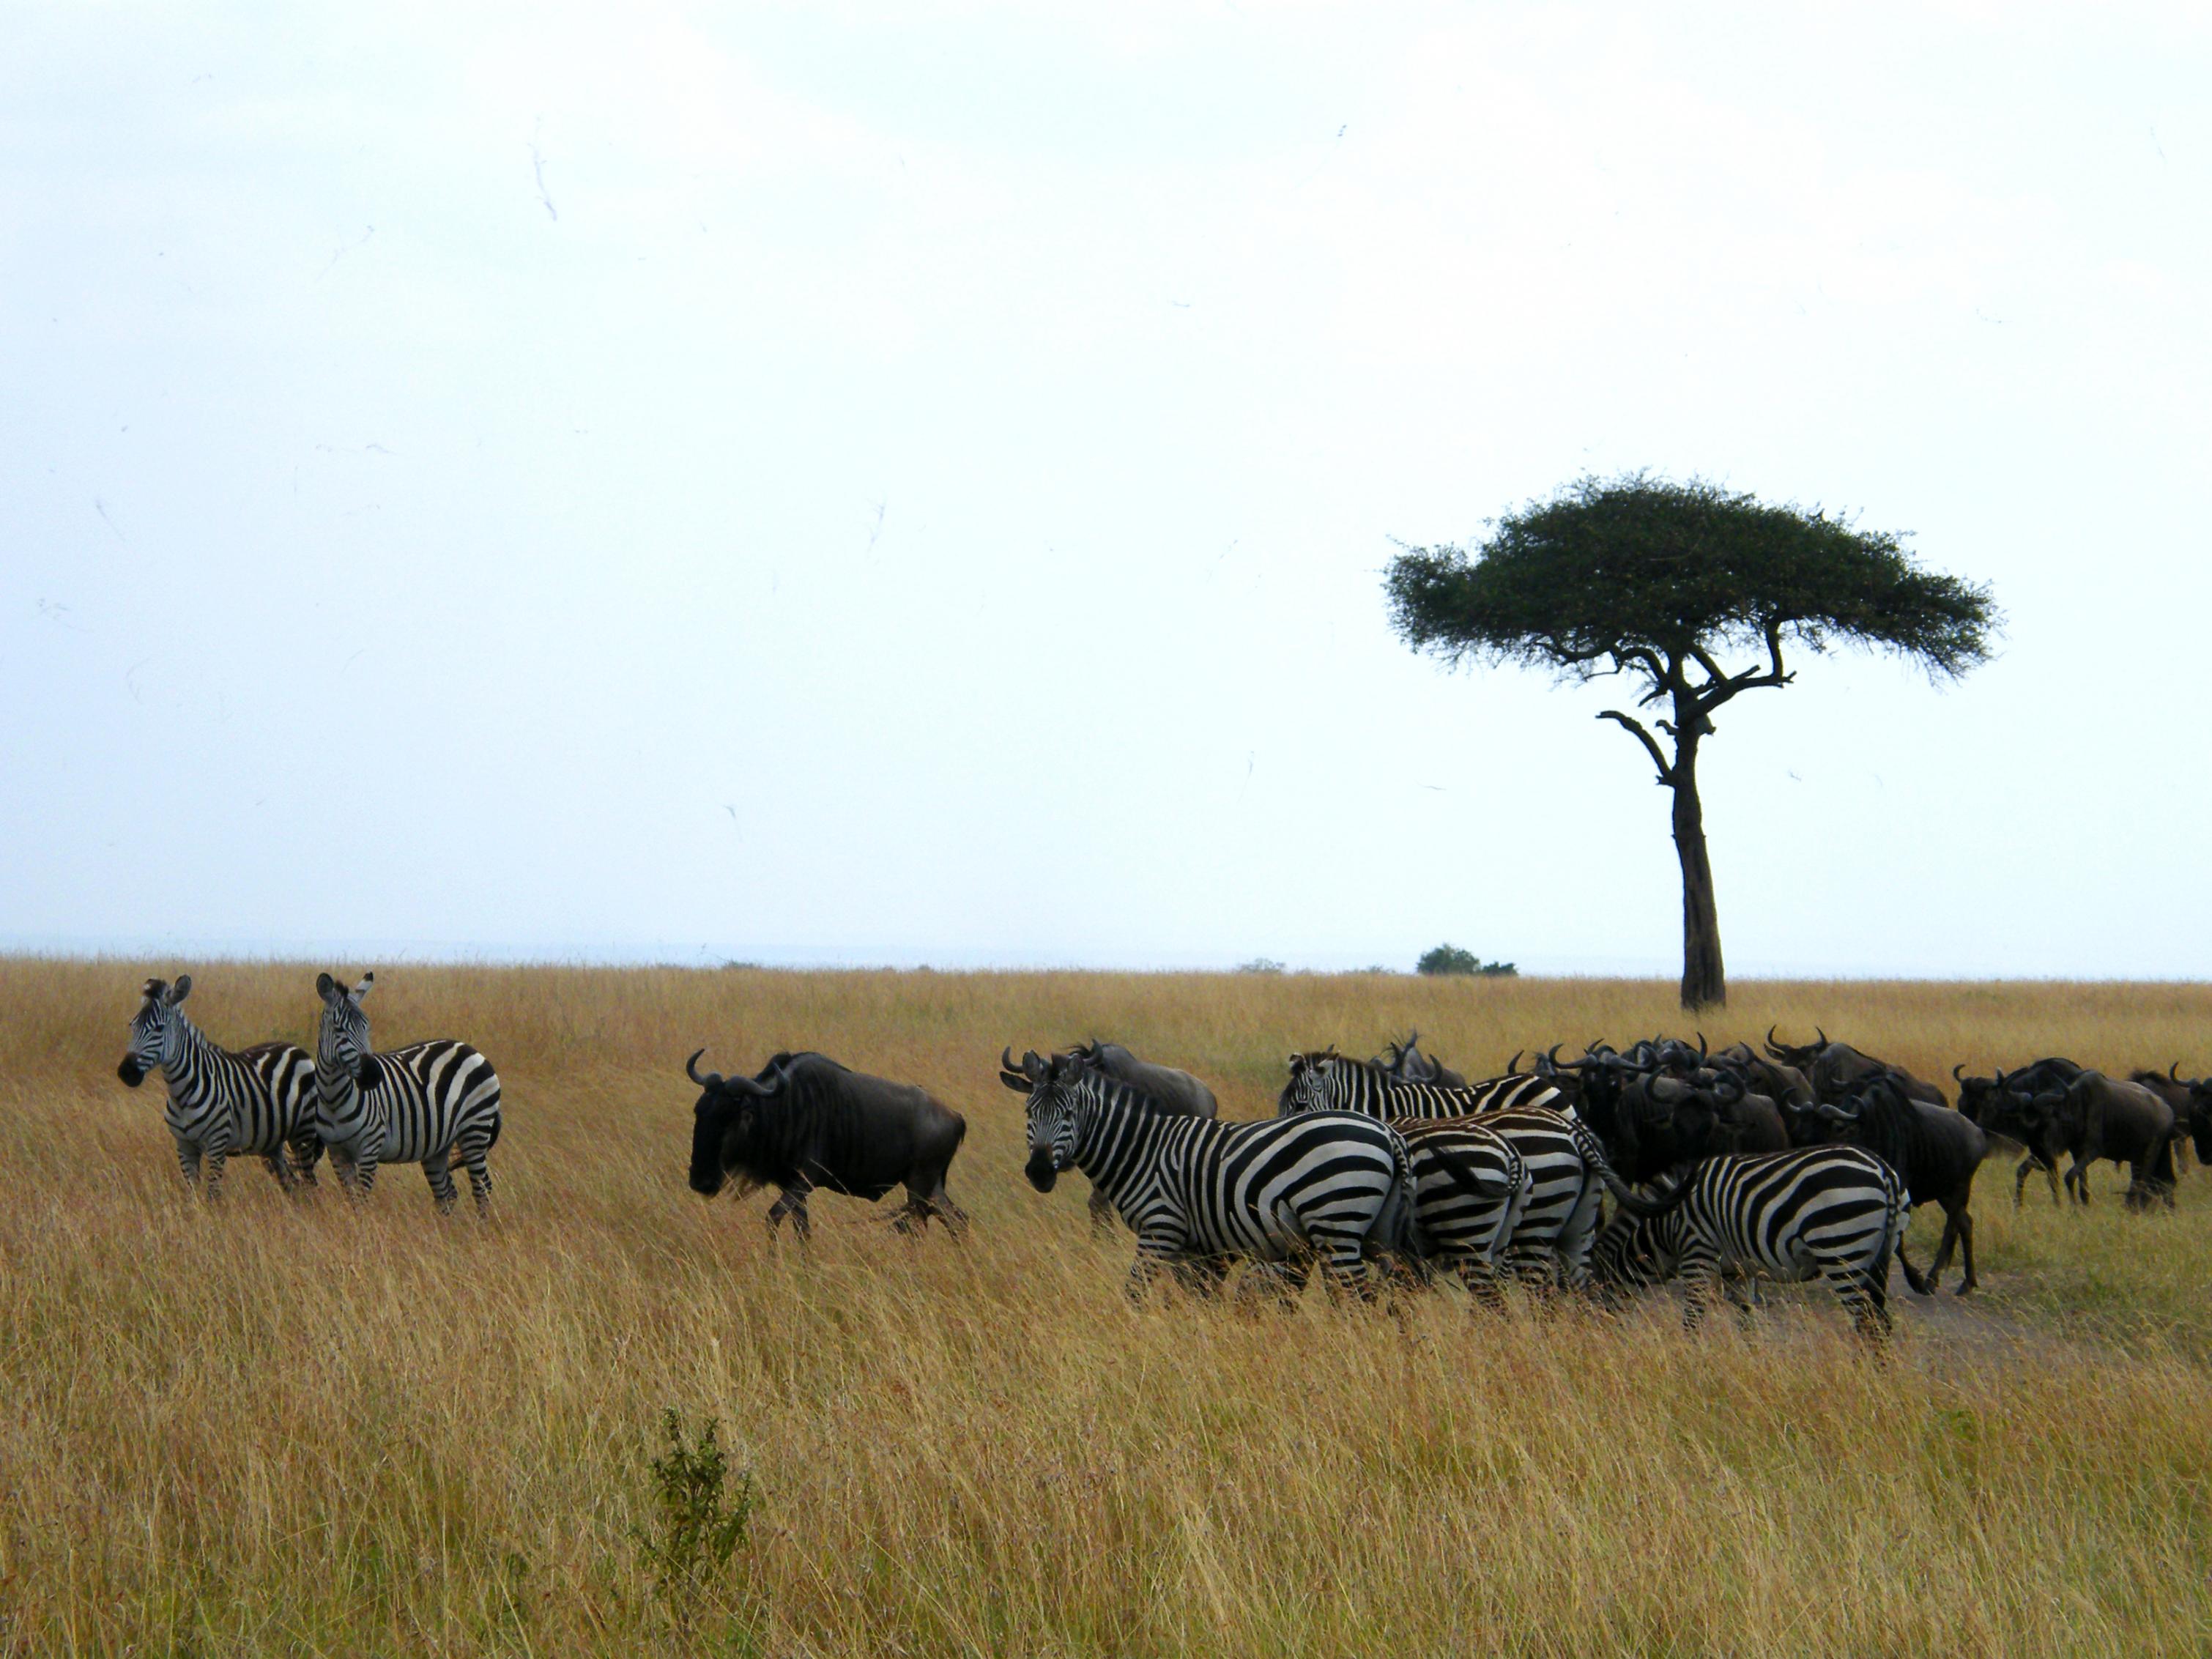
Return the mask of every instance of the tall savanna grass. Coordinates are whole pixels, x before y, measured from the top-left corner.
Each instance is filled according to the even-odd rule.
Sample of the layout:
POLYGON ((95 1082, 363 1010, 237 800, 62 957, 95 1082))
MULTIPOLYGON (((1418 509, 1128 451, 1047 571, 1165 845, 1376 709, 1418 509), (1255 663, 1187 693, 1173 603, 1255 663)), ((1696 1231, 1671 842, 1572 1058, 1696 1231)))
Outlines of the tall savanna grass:
MULTIPOLYGON (((221 1042, 312 1037, 313 965, 16 961, 0 963, 0 1645, 4 1654, 1913 1654, 2201 1653, 2212 1645, 2206 1504, 2212 1492, 2212 1206, 2192 1171, 2175 1214, 2124 1214, 2108 1166, 2087 1213, 2056 1210, 2039 1181, 2015 1212, 2007 1158, 1978 1189, 1984 1291, 1924 1303, 1898 1291, 1900 1333, 1886 1362, 1862 1352, 1819 1294, 1780 1294, 1747 1329, 1723 1317, 1691 1340, 1664 1298, 1619 1322, 1571 1307, 1478 1314, 1455 1290, 1376 1305, 1124 1297, 1128 1236, 1091 1237, 1079 1179, 1042 1198, 1023 1183, 1020 1103, 995 1080, 998 1050, 1109 1036, 1207 1076, 1237 1117, 1270 1112, 1287 1052, 1333 1041, 1363 1054, 1405 1028, 1473 1073, 1534 1045, 1681 1029, 1669 986, 1628 982, 1075 975, 811 974, 386 967, 369 1009, 380 1044, 456 1035, 493 1058, 507 1090, 495 1218, 437 1218, 416 1170, 392 1166, 358 1210, 330 1187, 295 1202, 247 1160, 212 1207, 180 1189, 155 1085, 131 1094, 112 1075, 143 975, 194 971, 190 1013, 221 1042), (821 1195, 811 1249, 769 1243, 760 1200, 702 1202, 684 1187, 694 1094, 680 1064, 701 1043, 725 1071, 800 1046, 930 1088, 969 1121, 951 1188, 974 1219, 967 1242, 894 1236, 882 1211, 821 1195), (745 1540, 690 1607, 659 1594, 647 1565, 664 1411, 720 1429, 758 1500, 745 1540)), ((1709 1040, 1825 1028, 1930 1076, 2061 1052, 2091 1066, 2212 1068, 2212 994, 2200 987, 1742 984, 1709 1040)))

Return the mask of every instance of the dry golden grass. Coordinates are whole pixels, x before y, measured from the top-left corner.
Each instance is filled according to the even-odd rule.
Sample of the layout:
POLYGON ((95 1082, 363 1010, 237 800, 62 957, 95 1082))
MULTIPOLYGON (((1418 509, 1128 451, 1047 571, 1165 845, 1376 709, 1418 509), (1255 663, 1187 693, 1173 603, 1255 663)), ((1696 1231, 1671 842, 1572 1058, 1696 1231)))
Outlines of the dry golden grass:
MULTIPOLYGON (((1110 1035, 1212 1078, 1234 1116, 1267 1113, 1288 1049, 1334 1040, 1364 1052, 1409 1024, 1472 1072, 1532 1043, 1677 1028, 1665 985, 1321 978, 395 969, 370 1006, 380 1042, 459 1035, 492 1056, 507 1086, 497 1218, 436 1218, 416 1170, 388 1168, 370 1205, 288 1200, 248 1162, 213 1211, 179 1191, 155 1085, 129 1094, 112 1073, 146 965, 16 960, 0 975, 0 1654, 522 1654, 2203 1653, 2212 1643, 2208 1543, 2212 1254, 2203 1173, 2191 1172, 2175 1216, 2124 1215, 2108 1169, 2087 1216, 2010 1205, 2008 1162, 1984 1172, 1982 1297, 1901 1304, 1893 1363, 1869 1362, 1817 1296, 1779 1295, 1758 1326, 1685 1340, 1667 1303, 1616 1325, 1571 1310, 1478 1316, 1455 1291, 1376 1310, 1311 1294, 1295 1310, 1123 1297, 1130 1240, 1087 1236, 1079 1179, 1042 1199, 1022 1183, 1019 1103, 994 1081, 998 1048, 1110 1035), (725 1070, 800 1045, 930 1087, 970 1120, 951 1186, 975 1221, 968 1243, 902 1241, 859 1204, 819 1197, 811 1252, 768 1246, 761 1201, 702 1203, 684 1188, 692 1097, 680 1060, 702 1042, 725 1070), (751 1542, 688 1628, 652 1593, 631 1529, 648 1522, 659 1412, 715 1417, 761 1494, 751 1542)), ((2087 1064, 2212 1066, 2212 993, 2201 987, 1744 984, 1713 1041, 1815 1022, 1929 1074, 2063 1051, 2087 1064)), ((312 966, 198 964, 191 1013, 222 1042, 310 1035, 312 966)))

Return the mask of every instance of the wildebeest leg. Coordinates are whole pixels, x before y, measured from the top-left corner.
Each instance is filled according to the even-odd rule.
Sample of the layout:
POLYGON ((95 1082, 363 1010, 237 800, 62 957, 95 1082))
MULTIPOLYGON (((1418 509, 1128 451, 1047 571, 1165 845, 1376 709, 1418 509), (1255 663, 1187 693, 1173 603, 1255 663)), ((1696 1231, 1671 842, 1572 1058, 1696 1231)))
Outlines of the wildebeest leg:
POLYGON ((1973 1258, 1972 1216, 1964 1200, 1946 1206, 1946 1223, 1936 1260, 1927 1276, 1931 1285, 1940 1288, 1940 1276, 1956 1244, 1963 1256, 1964 1276, 1957 1293, 1963 1295, 1975 1288, 1977 1282, 1973 1258))
POLYGON ((2067 1189, 2080 1205, 2087 1206, 2091 1201, 2087 1176, 2088 1161, 2084 1155, 2077 1154, 2066 1172, 2064 1181, 2067 1189))
POLYGON ((805 1206, 812 1184, 801 1177, 787 1187, 781 1188, 779 1198, 768 1210, 766 1220, 771 1237, 776 1233, 786 1216, 790 1216, 796 1235, 803 1244, 811 1239, 811 1223, 805 1206))
POLYGON ((957 1238, 963 1236, 968 1218, 950 1199, 940 1173, 933 1187, 908 1184, 908 1200, 893 1225, 901 1232, 926 1232, 928 1219, 934 1215, 948 1232, 957 1238))

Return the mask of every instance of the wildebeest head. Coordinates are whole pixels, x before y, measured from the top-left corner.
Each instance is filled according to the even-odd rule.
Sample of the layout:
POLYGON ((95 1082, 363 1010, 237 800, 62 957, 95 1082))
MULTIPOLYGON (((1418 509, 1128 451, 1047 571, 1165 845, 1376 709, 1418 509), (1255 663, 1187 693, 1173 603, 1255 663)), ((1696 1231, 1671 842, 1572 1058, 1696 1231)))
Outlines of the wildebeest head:
POLYGON ((688 1060, 685 1073, 702 1090, 695 1107, 695 1132, 688 1182, 695 1192, 711 1197, 720 1192, 732 1173, 740 1176, 741 1193, 755 1184, 744 1173, 762 1131, 762 1116, 768 1103, 780 1092, 785 1080, 773 1060, 760 1079, 729 1078, 715 1073, 702 1074, 696 1069, 703 1048, 688 1060))
POLYGON ((2212 1166, 2212 1077, 2189 1081, 2189 1104, 2186 1115, 2187 1126, 2200 1162, 2212 1166))
POLYGON ((1809 1072, 1814 1062, 1831 1044, 1823 1030, 1816 1026, 1816 1042, 1802 1046, 1781 1044, 1776 1040, 1775 1029, 1771 1024, 1764 1046, 1768 1057, 1803 1072, 1809 1072))
POLYGON ((1278 1116, 1326 1109, 1331 1107, 1331 1074, 1341 1059, 1333 1044, 1328 1049, 1295 1054, 1289 1056, 1289 1079, 1279 1097, 1278 1116))
POLYGON ((2002 1069, 1992 1077, 1968 1077, 1963 1073, 1963 1065, 1954 1065, 1953 1073, 1957 1090, 1956 1108, 1963 1116, 1978 1124, 1995 1121, 2003 1094, 2004 1075, 2002 1069))
POLYGON ((361 1004, 373 989, 374 975, 371 970, 349 991, 327 972, 319 975, 316 991, 325 1005, 318 1032, 318 1066, 352 1077, 358 1087, 365 1091, 375 1089, 381 1077, 373 1051, 368 1022, 361 1004))
POLYGON ((1027 1091, 1026 1121, 1030 1154, 1024 1169, 1026 1178, 1041 1193, 1052 1191, 1059 1173, 1074 1165, 1083 1103, 1094 1073, 1079 1057, 1057 1054, 1048 1060, 1028 1050, 1017 1068, 1008 1048, 1002 1051, 1001 1082, 1008 1088, 1027 1091))
POLYGON ((173 985, 158 978, 147 978, 142 988, 143 1005, 130 1025, 125 1055, 118 1068, 118 1076, 128 1087, 138 1088, 147 1073, 161 1068, 180 1055, 183 1016, 176 1010, 191 989, 190 975, 180 975, 173 985))

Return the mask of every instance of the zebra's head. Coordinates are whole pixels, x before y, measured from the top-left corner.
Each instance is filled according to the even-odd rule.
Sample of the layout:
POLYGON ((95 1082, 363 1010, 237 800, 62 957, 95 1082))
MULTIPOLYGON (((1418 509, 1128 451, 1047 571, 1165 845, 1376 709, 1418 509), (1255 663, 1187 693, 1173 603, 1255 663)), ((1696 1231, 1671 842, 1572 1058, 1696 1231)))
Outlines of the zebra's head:
POLYGON ((1058 1054, 1048 1060, 1028 1050, 1017 1068, 1008 1048, 1002 1053, 1001 1082, 1007 1087, 1027 1093, 1026 1116, 1030 1155, 1024 1170, 1026 1177, 1038 1192, 1051 1192, 1060 1172, 1073 1166, 1082 1110, 1094 1073, 1079 1057, 1058 1054))
POLYGON ((180 1056, 185 1018, 177 1007, 189 994, 192 983, 189 975, 180 975, 173 985, 158 978, 148 978, 142 986, 143 1006, 130 1025, 126 1053, 118 1069, 118 1076, 128 1087, 137 1088, 148 1073, 161 1068, 180 1056))
POLYGON ((1333 1045, 1327 1050, 1291 1054, 1289 1058, 1290 1079, 1279 1097, 1278 1116, 1281 1116, 1332 1109, 1334 1081, 1334 1075, 1340 1059, 1333 1045))
POLYGON ((361 1090, 371 1090, 377 1086, 380 1075, 372 1048, 369 1024, 361 1003, 374 988, 373 970, 349 991, 326 972, 319 975, 316 989, 325 1006, 319 1026, 317 1066, 352 1078, 361 1090))

